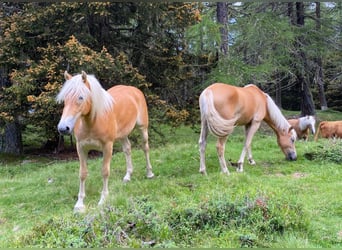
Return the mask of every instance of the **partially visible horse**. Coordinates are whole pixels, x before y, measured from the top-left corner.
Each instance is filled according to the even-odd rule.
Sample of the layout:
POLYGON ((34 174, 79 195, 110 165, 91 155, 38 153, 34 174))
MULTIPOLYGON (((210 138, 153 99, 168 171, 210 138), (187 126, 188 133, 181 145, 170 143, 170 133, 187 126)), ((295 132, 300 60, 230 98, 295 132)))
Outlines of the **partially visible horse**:
POLYGON ((288 121, 290 124, 295 130, 297 134, 297 138, 299 139, 303 139, 302 138, 306 141, 308 140, 310 130, 313 135, 315 134, 315 125, 316 121, 314 116, 312 116, 306 115, 308 116, 301 117, 297 119, 288 119, 288 121))
POLYGON ((229 174, 224 156, 225 144, 228 136, 232 133, 235 126, 245 125, 245 141, 243 149, 239 159, 237 171, 243 172, 243 165, 246 152, 248 160, 251 165, 256 164, 252 156, 251 147, 252 138, 263 120, 273 129, 277 136, 277 142, 288 160, 296 160, 297 156, 295 146, 296 133, 283 115, 270 96, 263 92, 256 86, 251 84, 244 87, 237 87, 222 83, 214 83, 205 89, 200 96, 199 101, 201 116, 201 131, 199 140, 200 154, 200 167, 199 171, 203 174, 206 174, 205 156, 206 142, 209 131, 217 137, 217 142, 216 147, 222 173, 229 174))
POLYGON ((80 162, 80 168, 79 172, 80 180, 78 199, 73 211, 82 213, 85 209, 84 201, 85 195, 85 181, 88 173, 87 166, 87 159, 89 150, 98 150, 103 152, 103 163, 102 167, 103 187, 100 200, 99 205, 103 204, 108 194, 108 178, 110 174, 110 164, 112 156, 113 146, 114 141, 119 140, 122 142, 127 167, 126 174, 123 180, 129 182, 133 169, 131 157, 131 146, 128 136, 137 124, 141 131, 143 139, 143 148, 146 159, 147 178, 153 178, 152 168, 149 157, 148 130, 148 112, 145 98, 142 92, 137 88, 130 86, 118 85, 111 88, 108 91, 104 90, 96 78, 83 72, 75 76, 72 76, 66 72, 64 74, 66 81, 56 98, 59 103, 64 102, 64 106, 63 113, 58 125, 58 130, 62 135, 74 133, 76 140, 77 151, 80 162))
POLYGON ((326 138, 342 138, 342 121, 321 121, 319 125, 316 132, 314 140, 317 141, 319 134, 321 134, 321 137, 326 138))

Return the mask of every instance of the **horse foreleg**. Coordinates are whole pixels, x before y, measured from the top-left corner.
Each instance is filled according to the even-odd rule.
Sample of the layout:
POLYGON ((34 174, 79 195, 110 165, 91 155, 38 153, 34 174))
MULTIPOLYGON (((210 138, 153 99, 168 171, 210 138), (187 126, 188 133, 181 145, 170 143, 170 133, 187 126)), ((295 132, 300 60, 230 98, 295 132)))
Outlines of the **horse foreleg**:
POLYGON ((126 163, 126 174, 123 179, 124 182, 127 182, 131 180, 131 175, 133 172, 133 168, 131 156, 131 144, 128 138, 129 137, 126 137, 122 139, 122 148, 125 155, 126 163))
POLYGON ((108 188, 108 181, 110 174, 110 164, 112 157, 113 143, 111 142, 105 145, 103 149, 103 159, 102 170, 103 184, 103 188, 101 193, 101 197, 99 202, 98 205, 103 205, 109 193, 108 188))
POLYGON ((217 142, 216 147, 218 156, 221 169, 221 172, 228 175, 230 174, 228 169, 226 163, 224 155, 225 151, 225 145, 227 140, 227 136, 225 137, 221 137, 217 139, 217 142))
POLYGON ((88 151, 84 151, 80 146, 78 142, 77 143, 77 149, 78 155, 80 162, 79 175, 80 181, 79 188, 78 199, 74 207, 74 212, 85 212, 84 200, 85 196, 85 181, 87 177, 88 173, 87 167, 87 163, 88 151))
POLYGON ((251 145, 252 139, 255 133, 258 129, 260 125, 260 122, 256 122, 245 126, 245 137, 246 135, 244 146, 239 159, 238 164, 237 171, 239 172, 243 172, 243 167, 244 159, 247 152, 248 155, 248 161, 251 165, 255 165, 256 164, 252 156, 251 145))
POLYGON ((201 131, 199 141, 200 160, 200 167, 199 172, 204 175, 206 175, 205 155, 206 147, 207 142, 206 142, 208 134, 208 129, 207 125, 205 121, 202 121, 201 126, 201 131))
POLYGON ((147 178, 153 178, 154 176, 153 172, 152 171, 152 166, 150 162, 149 151, 148 134, 147 128, 142 128, 141 131, 143 139, 143 150, 145 155, 146 163, 147 178))

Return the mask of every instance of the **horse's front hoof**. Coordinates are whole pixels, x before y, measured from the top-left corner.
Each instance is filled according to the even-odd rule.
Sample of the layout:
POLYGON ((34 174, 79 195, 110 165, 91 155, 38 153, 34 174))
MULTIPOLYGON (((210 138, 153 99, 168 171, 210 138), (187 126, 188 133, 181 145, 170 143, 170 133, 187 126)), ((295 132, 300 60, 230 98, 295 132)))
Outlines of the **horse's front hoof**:
POLYGON ((123 182, 126 183, 130 181, 131 180, 130 176, 127 176, 127 175, 123 178, 123 182))
POLYGON ((250 165, 254 165, 252 166, 256 165, 256 163, 253 159, 249 159, 248 161, 250 165))
POLYGON ((236 169, 236 171, 242 173, 243 171, 243 165, 240 163, 238 163, 238 165, 236 169))
POLYGON ((221 174, 229 176, 230 174, 230 172, 228 171, 221 171, 221 174))

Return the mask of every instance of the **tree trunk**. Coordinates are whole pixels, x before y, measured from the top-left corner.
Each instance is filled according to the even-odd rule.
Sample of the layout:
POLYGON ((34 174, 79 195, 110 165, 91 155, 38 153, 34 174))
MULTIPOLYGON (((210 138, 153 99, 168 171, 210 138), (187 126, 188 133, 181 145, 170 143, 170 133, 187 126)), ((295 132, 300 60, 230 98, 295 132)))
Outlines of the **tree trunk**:
MULTIPOLYGON (((314 80, 315 84, 316 83, 318 90, 319 98, 321 109, 322 110, 327 110, 327 108, 328 108, 324 90, 323 71, 322 60, 320 56, 318 56, 315 60, 316 70, 314 80)), ((320 10, 320 2, 316 2, 316 29, 319 33, 321 29, 320 10)))
POLYGON ((229 55, 228 54, 228 3, 226 2, 218 2, 217 5, 217 19, 218 23, 222 25, 220 28, 221 38, 220 52, 225 56, 229 55))
POLYGON ((287 14, 290 20, 290 22, 293 26, 294 25, 296 24, 296 20, 294 12, 294 6, 293 2, 289 2, 288 5, 288 12, 287 14))
POLYGON ((304 78, 299 78, 299 81, 302 82, 302 86, 301 95, 302 98, 301 103, 301 116, 312 115, 314 116, 315 115, 315 111, 312 98, 311 92, 309 86, 309 85, 304 78))
POLYGON ((20 154, 23 152, 22 139, 20 126, 19 122, 13 122, 5 125, 4 134, 0 135, 0 152, 5 153, 16 154, 20 154))
POLYGON ((281 93, 282 92, 281 89, 281 83, 282 82, 278 81, 276 83, 276 93, 275 102, 279 108, 282 108, 281 93))
MULTIPOLYGON (((302 36, 298 37, 297 48, 298 54, 302 63, 304 69, 297 72, 298 86, 301 86, 301 116, 310 115, 315 115, 314 103, 313 102, 309 84, 309 79, 306 79, 305 76, 304 72, 308 70, 308 66, 307 59, 305 52, 303 48, 303 44, 305 43, 304 39, 302 36)), ((296 2, 296 25, 300 27, 304 26, 305 22, 304 7, 304 3, 302 2, 296 2)))

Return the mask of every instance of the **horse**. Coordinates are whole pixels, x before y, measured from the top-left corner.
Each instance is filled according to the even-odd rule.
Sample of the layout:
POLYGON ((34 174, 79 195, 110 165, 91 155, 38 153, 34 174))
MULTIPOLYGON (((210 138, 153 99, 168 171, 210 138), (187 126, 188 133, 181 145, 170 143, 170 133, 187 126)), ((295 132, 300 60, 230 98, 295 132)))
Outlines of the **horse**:
POLYGON ((151 178, 154 176, 149 156, 148 131, 148 111, 146 101, 143 93, 138 89, 132 86, 118 85, 111 88, 106 91, 99 82, 93 75, 87 75, 83 70, 81 74, 72 76, 66 70, 64 76, 66 81, 57 96, 56 99, 58 103, 64 103, 63 113, 57 127, 60 134, 67 135, 74 133, 76 140, 76 146, 80 164, 79 175, 80 180, 78 198, 74 208, 74 212, 85 212, 84 200, 85 196, 85 182, 88 174, 87 165, 88 151, 93 150, 102 151, 103 155, 102 171, 103 185, 99 205, 103 205, 109 193, 108 188, 108 180, 110 173, 110 164, 113 148, 113 143, 117 140, 122 141, 122 148, 125 155, 126 163, 126 173, 123 179, 124 182, 130 181, 133 170, 131 155, 131 146, 128 136, 136 126, 140 129, 143 140, 143 149, 146 160, 147 177, 151 178))
POLYGON ((304 141, 307 141, 309 137, 309 132, 310 130, 313 135, 315 134, 315 125, 316 121, 314 116, 312 116, 306 115, 308 116, 301 117, 297 119, 288 119, 288 121, 290 124, 295 130, 297 134, 297 139, 304 139, 304 141))
POLYGON ((317 141, 320 133, 323 138, 342 138, 342 121, 321 121, 319 125, 316 132, 314 140, 317 141))
POLYGON ((245 157, 247 152, 248 163, 252 165, 256 164, 252 156, 251 147, 252 138, 260 126, 261 122, 264 121, 273 129, 277 137, 277 143, 285 155, 287 160, 296 160, 297 156, 295 147, 296 133, 281 112, 270 96, 262 91, 256 86, 252 84, 242 87, 238 87, 222 83, 214 83, 206 88, 200 95, 199 100, 201 119, 201 129, 199 141, 200 155, 200 167, 199 172, 206 175, 205 154, 208 132, 210 131, 217 139, 216 147, 219 161, 222 173, 229 175, 230 173, 228 169, 224 158, 225 144, 229 135, 233 132, 235 126, 245 126, 245 139, 244 146, 237 164, 237 172, 243 172, 243 166, 245 157))

